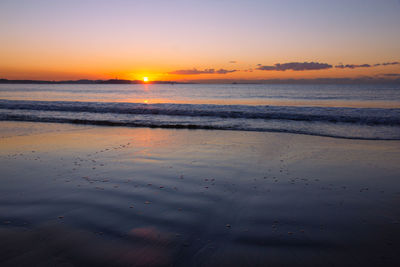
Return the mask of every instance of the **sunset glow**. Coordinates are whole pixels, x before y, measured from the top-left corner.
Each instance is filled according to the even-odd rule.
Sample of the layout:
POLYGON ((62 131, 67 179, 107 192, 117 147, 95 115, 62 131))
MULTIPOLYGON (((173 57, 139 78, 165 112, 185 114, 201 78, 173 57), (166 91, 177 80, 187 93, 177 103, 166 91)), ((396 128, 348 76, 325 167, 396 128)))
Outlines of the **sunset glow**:
POLYGON ((0 249, 0 266, 174 266, 178 267, 215 266, 400 266, 400 248, 400 0, 58 0, 0 0, 0 249))
POLYGON ((0 1, 0 33, 2 37, 2 47, 0 51, 0 78, 15 79, 67 80, 74 79, 122 79, 146 81, 145 77, 152 81, 194 81, 290 79, 379 77, 391 79, 400 76, 400 35, 399 31, 400 19, 400 2, 395 0, 381 1, 369 1, 367 5, 362 1, 323 1, 309 0, 304 3, 293 1, 283 4, 279 1, 253 1, 250 5, 240 1, 201 1, 185 5, 178 1, 130 1, 120 0, 97 5, 90 1, 59 1, 42 0, 38 1, 0 1), (74 10, 73 18, 67 16, 65 10, 74 10), (297 63, 294 68, 286 64, 297 63), (299 66, 306 63, 312 65, 299 66))

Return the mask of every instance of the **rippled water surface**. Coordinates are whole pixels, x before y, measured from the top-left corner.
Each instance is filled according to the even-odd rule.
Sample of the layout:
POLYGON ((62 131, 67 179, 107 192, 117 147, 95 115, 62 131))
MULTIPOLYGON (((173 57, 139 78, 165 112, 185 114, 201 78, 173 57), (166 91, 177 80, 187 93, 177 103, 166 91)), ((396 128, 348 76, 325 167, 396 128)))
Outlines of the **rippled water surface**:
POLYGON ((400 140, 400 85, 282 85, 242 84, 221 85, 203 84, 189 84, 159 85, 155 84, 117 85, 57 85, 1 84, 0 89, 0 120, 9 121, 51 122, 116 126, 203 129, 284 132, 355 139, 400 140))

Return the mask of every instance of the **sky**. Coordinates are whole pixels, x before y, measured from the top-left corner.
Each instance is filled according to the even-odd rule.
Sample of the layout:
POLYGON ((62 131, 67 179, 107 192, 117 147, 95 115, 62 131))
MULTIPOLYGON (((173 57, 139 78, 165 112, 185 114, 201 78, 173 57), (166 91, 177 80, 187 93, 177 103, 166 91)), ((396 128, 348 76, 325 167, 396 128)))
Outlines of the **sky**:
POLYGON ((139 79, 188 81, 192 80, 229 79, 248 80, 283 79, 385 77, 389 78, 400 77, 400 0, 270 0, 180 0, 34 0, 0 0, 0 78, 61 80, 70 79, 139 79))

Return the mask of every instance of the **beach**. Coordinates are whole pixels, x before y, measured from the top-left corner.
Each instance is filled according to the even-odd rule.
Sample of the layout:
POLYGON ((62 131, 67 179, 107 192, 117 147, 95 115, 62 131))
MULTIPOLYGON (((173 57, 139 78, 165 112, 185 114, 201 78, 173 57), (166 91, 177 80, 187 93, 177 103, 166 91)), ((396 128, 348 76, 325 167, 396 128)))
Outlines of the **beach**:
POLYGON ((400 266, 400 1, 317 1, 276 0, 224 1, 134 1, 0 0, 0 267, 307 267, 400 266))
POLYGON ((50 123, 1 121, 0 126, 0 266, 273 266, 396 266, 400 261, 400 193, 399 176, 400 140, 359 140, 285 133, 237 131, 111 127, 50 123))

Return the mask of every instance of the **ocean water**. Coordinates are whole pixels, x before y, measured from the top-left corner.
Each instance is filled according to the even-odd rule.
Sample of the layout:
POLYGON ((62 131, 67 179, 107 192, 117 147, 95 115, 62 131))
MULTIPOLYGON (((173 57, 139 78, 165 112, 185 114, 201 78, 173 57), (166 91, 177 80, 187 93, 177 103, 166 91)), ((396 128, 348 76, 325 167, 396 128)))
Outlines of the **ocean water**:
POLYGON ((355 139, 384 140, 400 140, 400 85, 333 85, 231 84, 216 85, 204 84, 178 84, 170 85, 148 84, 116 85, 74 85, 0 84, 0 121, 11 121, 49 122, 113 126, 176 128, 249 131, 282 132, 355 139))

